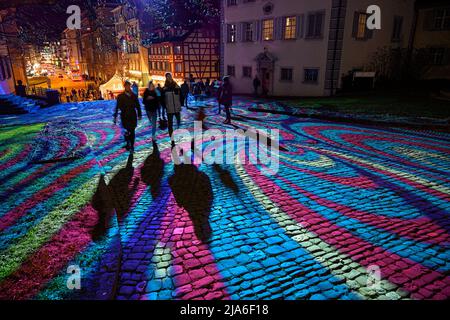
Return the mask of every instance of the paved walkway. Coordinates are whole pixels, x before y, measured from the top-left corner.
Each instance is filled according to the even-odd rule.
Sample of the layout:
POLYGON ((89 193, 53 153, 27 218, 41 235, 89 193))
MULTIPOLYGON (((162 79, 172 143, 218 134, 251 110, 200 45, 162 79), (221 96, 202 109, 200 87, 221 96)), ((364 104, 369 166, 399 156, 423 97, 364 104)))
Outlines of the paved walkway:
MULTIPOLYGON (((450 217, 450 135, 437 132, 331 123, 248 111, 253 101, 240 99, 234 109, 234 127, 222 125, 223 117, 215 116, 215 109, 207 108, 206 127, 211 128, 260 128, 280 130, 280 167, 276 174, 261 175, 262 164, 206 165, 173 165, 167 133, 159 131, 158 145, 151 145, 148 120, 144 119, 138 131, 136 152, 132 158, 124 151, 120 129, 112 124, 113 102, 69 104, 46 109, 37 115, 0 117, 0 178, 2 182, 0 217, 0 298, 29 299, 113 298, 124 299, 448 299, 450 295, 450 217), (66 285, 68 265, 81 267, 81 290, 69 290, 66 285)), ((191 130, 196 111, 188 110, 183 113, 183 128, 191 130)), ((206 155, 211 143, 204 143, 206 155)))

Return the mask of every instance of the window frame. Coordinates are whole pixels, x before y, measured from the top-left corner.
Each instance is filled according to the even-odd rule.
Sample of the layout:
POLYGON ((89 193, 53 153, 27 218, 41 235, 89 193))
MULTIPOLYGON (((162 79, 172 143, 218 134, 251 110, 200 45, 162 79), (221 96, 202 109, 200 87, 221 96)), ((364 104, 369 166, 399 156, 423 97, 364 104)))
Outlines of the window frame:
POLYGON ((429 49, 430 65, 437 66, 443 66, 444 64, 446 51, 444 47, 431 47, 429 49), (440 56, 440 60, 439 62, 437 58, 440 56))
POLYGON ((273 18, 267 18, 262 20, 261 32, 263 41, 274 41, 275 39, 275 19, 273 18), (265 34, 266 30, 271 30, 271 38, 267 40, 265 34), (265 23, 270 21, 272 26, 268 28, 265 27, 265 23))
POLYGON ((292 67, 280 67, 280 82, 292 83, 294 80, 294 68, 292 67), (282 72, 284 71, 289 71, 290 75, 290 77, 288 77, 284 78, 282 74, 287 75, 282 72))
POLYGON ((242 25, 242 38, 243 42, 253 42, 255 29, 254 26, 254 22, 243 22, 242 25))
POLYGON ((362 40, 366 39, 366 35, 367 25, 368 14, 363 12, 360 12, 358 15, 357 29, 355 37, 358 40, 362 40), (365 19, 362 21, 361 17, 365 19), (361 33, 362 31, 362 35, 361 33))
POLYGON ((227 65, 227 75, 231 77, 235 77, 236 75, 236 69, 235 65, 227 65), (230 72, 230 70, 233 70, 233 72, 230 72))
POLYGON ((306 84, 312 84, 316 85, 319 84, 320 68, 310 67, 305 67, 303 70, 303 83, 306 84), (315 81, 313 80, 306 80, 306 77, 307 71, 310 71, 313 70, 317 72, 317 76, 315 81))
POLYGON ((253 76, 253 70, 252 66, 243 66, 242 69, 242 77, 245 78, 250 78, 250 80, 253 76), (248 75, 246 75, 246 69, 250 71, 248 75))
POLYGON ((297 33, 299 20, 298 22, 298 16, 292 15, 294 16, 287 16, 283 18, 283 34, 282 36, 283 40, 296 40, 298 36, 297 33), (295 24, 290 26, 287 26, 288 19, 293 19, 295 22, 295 24), (291 37, 287 38, 287 33, 289 27, 291 33, 291 37))
POLYGON ((324 34, 325 30, 324 29, 326 18, 326 13, 325 9, 320 11, 316 11, 307 13, 305 39, 310 40, 319 39, 319 40, 324 38, 324 34), (318 16, 320 16, 321 17, 319 35, 317 30, 318 24, 318 16), (313 23, 313 31, 311 35, 311 32, 311 20, 313 23))
POLYGON ((433 13, 433 30, 439 30, 441 31, 450 30, 450 7, 446 7, 442 8, 436 8, 433 13), (437 26, 437 19, 439 18, 441 20, 439 24, 439 26, 437 26), (438 17, 438 15, 439 11, 442 11, 442 16, 438 17), (447 21, 448 25, 446 27, 446 23, 447 21))

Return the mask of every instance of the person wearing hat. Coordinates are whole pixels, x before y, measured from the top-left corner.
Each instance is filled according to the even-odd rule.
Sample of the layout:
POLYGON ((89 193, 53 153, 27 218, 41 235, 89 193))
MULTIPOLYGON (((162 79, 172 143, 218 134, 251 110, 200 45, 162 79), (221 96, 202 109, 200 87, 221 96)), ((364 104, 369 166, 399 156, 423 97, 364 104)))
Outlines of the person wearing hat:
MULTIPOLYGON (((164 105, 167 111, 168 119, 168 129, 170 138, 172 138, 173 130, 173 119, 175 115, 177 122, 177 127, 179 127, 181 122, 181 107, 182 103, 181 99, 181 88, 174 80, 171 73, 166 73, 166 79, 165 84, 163 90, 163 97, 164 105)), ((174 144, 172 141, 172 145, 174 144)))
POLYGON ((114 123, 117 124, 117 117, 120 109, 121 124, 125 131, 125 139, 126 143, 125 148, 131 152, 134 152, 135 134, 135 130, 137 126, 138 119, 141 120, 142 118, 142 113, 140 104, 137 96, 133 92, 131 88, 131 83, 127 80, 124 84, 125 91, 117 97, 117 102, 114 115, 114 123))
POLYGON ((219 90, 218 95, 219 105, 224 105, 226 114, 226 119, 223 124, 231 124, 231 114, 230 109, 232 105, 232 88, 229 77, 227 76, 223 78, 223 83, 219 90))

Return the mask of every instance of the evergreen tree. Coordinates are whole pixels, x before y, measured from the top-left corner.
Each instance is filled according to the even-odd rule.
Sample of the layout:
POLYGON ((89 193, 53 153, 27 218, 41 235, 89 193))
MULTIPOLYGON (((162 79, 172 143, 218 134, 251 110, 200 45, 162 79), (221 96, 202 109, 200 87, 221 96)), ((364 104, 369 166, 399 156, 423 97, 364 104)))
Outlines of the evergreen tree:
POLYGON ((167 29, 171 28, 188 29, 196 26, 210 24, 214 24, 218 22, 219 12, 219 0, 150 0, 146 7, 146 11, 153 16, 154 22, 154 27, 157 29, 167 29))

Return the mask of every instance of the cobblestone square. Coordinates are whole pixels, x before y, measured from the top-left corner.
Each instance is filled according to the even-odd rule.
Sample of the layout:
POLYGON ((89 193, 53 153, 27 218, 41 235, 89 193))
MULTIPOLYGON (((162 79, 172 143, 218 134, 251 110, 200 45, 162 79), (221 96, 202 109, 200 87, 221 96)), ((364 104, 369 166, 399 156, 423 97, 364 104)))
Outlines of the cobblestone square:
MULTIPOLYGON (((112 125, 113 101, 105 101, 65 104, 42 110, 34 114, 0 117, 0 299, 131 299, 135 300, 176 299, 431 299, 442 300, 450 298, 450 134, 442 132, 390 127, 338 123, 247 110, 256 102, 247 98, 238 98, 233 109, 233 126, 225 125, 213 104, 206 108, 205 126, 214 129, 280 129, 279 171, 271 176, 262 174, 263 165, 250 163, 218 165, 173 164, 168 132, 159 130, 157 143, 152 145, 149 121, 144 117, 137 130, 136 150, 132 157, 124 148, 120 127, 112 125), (69 266, 78 266, 81 271, 81 290, 70 290, 67 285, 70 276, 67 272, 69 266)), ((198 111, 189 109, 183 111, 181 128, 191 130, 198 111)), ((208 152, 208 142, 202 148, 208 152)))

